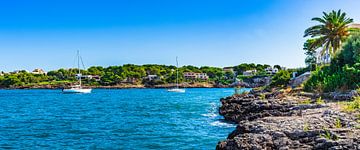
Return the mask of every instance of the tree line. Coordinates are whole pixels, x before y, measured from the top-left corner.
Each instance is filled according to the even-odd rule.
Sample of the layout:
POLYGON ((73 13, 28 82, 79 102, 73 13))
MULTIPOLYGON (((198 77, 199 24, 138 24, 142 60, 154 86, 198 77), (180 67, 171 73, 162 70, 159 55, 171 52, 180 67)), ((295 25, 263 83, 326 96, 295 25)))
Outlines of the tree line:
MULTIPOLYGON (((82 75, 95 75, 100 77, 100 80, 91 79, 87 79, 82 82, 86 85, 99 86, 111 86, 126 83, 135 84, 156 85, 172 83, 176 83, 176 66, 151 64, 144 65, 124 64, 126 65, 105 67, 99 66, 93 66, 87 69, 80 70, 82 75), (155 75, 159 78, 155 80, 150 80, 146 78, 149 75, 155 75)), ((225 84, 223 85, 231 84, 234 80, 234 76, 241 76, 244 71, 257 69, 256 75, 266 75, 265 69, 272 66, 265 64, 256 64, 252 63, 248 64, 244 63, 233 67, 233 71, 225 71, 221 68, 217 67, 204 66, 200 67, 188 65, 178 68, 179 74, 179 82, 208 82, 214 84, 225 84), (183 72, 205 73, 209 76, 208 80, 194 79, 184 79, 183 72)), ((64 85, 76 82, 76 74, 78 74, 78 70, 74 68, 68 69, 62 69, 54 70, 47 72, 47 74, 33 74, 25 71, 21 71, 17 73, 7 73, 1 76, 0 77, 0 88, 7 88, 23 86, 46 85, 64 85)), ((278 65, 275 65, 276 68, 282 68, 278 65)))

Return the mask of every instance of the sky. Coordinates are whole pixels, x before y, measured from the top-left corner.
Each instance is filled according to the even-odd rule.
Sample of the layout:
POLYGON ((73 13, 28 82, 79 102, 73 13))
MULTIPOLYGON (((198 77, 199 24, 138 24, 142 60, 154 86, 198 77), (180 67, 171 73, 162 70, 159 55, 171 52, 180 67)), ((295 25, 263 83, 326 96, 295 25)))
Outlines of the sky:
POLYGON ((62 68, 76 67, 74 60, 78 49, 79 50, 86 66, 104 66, 130 64, 158 64, 175 65, 175 59, 178 55, 180 65, 210 66, 222 67, 237 65, 243 63, 277 64, 290 68, 301 67, 305 66, 304 61, 305 56, 302 47, 304 40, 303 35, 305 28, 317 24, 310 19, 321 16, 323 11, 328 11, 341 9, 356 22, 360 24, 360 0, 354 0, 201 0, 119 0, 115 1, 101 0, 96 1, 88 0, 12 0, 10 1, 0 1, 0 71, 10 71, 24 69, 31 71, 36 68, 42 68, 47 71, 62 68))

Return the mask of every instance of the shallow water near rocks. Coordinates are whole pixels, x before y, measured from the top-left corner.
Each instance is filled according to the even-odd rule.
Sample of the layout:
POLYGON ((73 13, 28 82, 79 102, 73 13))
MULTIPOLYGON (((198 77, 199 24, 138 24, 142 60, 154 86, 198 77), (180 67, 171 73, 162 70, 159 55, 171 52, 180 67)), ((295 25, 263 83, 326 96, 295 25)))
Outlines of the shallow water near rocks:
POLYGON ((64 148, 77 149, 215 149, 217 142, 226 138, 229 133, 234 130, 235 125, 226 123, 222 121, 222 117, 218 115, 218 108, 220 104, 219 98, 233 94, 234 90, 229 88, 194 88, 192 89, 186 89, 186 93, 172 93, 168 92, 164 89, 96 89, 90 94, 62 94, 60 90, 0 90, 0 148, 4 148, 27 149, 31 148, 46 149, 60 149, 64 148))

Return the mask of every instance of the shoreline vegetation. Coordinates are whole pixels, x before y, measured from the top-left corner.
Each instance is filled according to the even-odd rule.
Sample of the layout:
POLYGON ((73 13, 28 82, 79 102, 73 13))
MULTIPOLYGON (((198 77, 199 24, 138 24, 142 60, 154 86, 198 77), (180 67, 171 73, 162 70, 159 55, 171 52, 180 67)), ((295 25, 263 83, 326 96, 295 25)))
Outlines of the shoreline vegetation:
MULTIPOLYGON (((149 86, 142 85, 126 84, 120 84, 122 85, 103 86, 86 86, 87 88, 98 89, 130 89, 134 88, 143 89, 149 88, 150 89, 155 89, 157 88, 162 89, 171 88, 177 85, 175 84, 168 84, 149 86)), ((179 84, 179 87, 182 88, 232 88, 232 86, 227 85, 217 86, 212 84, 204 83, 197 83, 193 84, 179 84)), ((34 86, 22 86, 11 88, 0 88, 1 89, 11 90, 12 89, 61 89, 65 86, 60 86, 42 85, 36 85, 34 86)))
POLYGON ((353 19, 347 17, 346 13, 339 11, 323 12, 323 17, 316 17, 311 20, 320 23, 305 30, 304 37, 310 37, 304 44, 304 49, 307 56, 305 60, 309 72, 299 76, 299 84, 291 84, 285 77, 288 75, 278 73, 272 77, 271 87, 264 87, 256 88, 248 93, 237 94, 221 99, 221 105, 219 109, 219 114, 223 116, 225 120, 237 124, 236 129, 228 135, 227 139, 219 142, 216 147, 217 150, 254 149, 360 149, 360 54, 360 24, 353 24, 353 19))
MULTIPOLYGON (((158 65, 154 64, 150 65, 142 65, 126 64, 121 66, 111 66, 107 67, 95 66, 89 68, 85 70, 81 70, 81 74, 78 74, 78 70, 73 68, 67 69, 60 69, 47 72, 41 69, 36 69, 31 72, 24 70, 19 70, 6 73, 0 71, 0 89, 18 89, 41 88, 49 89, 58 88, 65 88, 77 83, 80 77, 85 87, 100 88, 170 88, 175 86, 176 80, 176 66, 158 65)), ((205 66, 200 67, 192 66, 187 66, 179 67, 179 81, 180 87, 188 88, 197 87, 232 87, 245 84, 250 87, 255 87, 259 85, 265 85, 264 81, 257 81, 260 83, 247 84, 251 83, 254 78, 270 78, 278 72, 281 72, 284 68, 278 65, 272 66, 265 64, 252 64, 242 64, 235 66, 222 68, 205 66)))

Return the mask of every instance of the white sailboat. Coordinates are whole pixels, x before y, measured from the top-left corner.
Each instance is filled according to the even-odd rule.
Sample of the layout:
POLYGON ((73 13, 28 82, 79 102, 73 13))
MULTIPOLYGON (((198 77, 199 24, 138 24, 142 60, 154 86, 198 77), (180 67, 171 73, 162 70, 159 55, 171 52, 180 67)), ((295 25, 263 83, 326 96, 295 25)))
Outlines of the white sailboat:
POLYGON ((78 67, 78 72, 77 76, 79 83, 78 85, 75 85, 67 89, 64 88, 62 91, 64 93, 91 93, 92 89, 88 88, 83 88, 81 84, 82 84, 81 81, 82 73, 81 75, 80 68, 80 59, 81 59, 79 51, 77 51, 77 55, 78 63, 77 61, 78 65, 77 63, 78 67))
POLYGON ((178 79, 178 60, 176 56, 177 69, 176 70, 177 75, 176 78, 176 86, 177 87, 166 90, 169 92, 172 92, 185 93, 185 89, 183 89, 179 88, 178 79))

